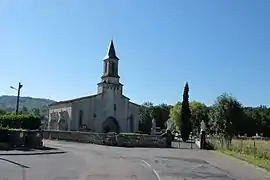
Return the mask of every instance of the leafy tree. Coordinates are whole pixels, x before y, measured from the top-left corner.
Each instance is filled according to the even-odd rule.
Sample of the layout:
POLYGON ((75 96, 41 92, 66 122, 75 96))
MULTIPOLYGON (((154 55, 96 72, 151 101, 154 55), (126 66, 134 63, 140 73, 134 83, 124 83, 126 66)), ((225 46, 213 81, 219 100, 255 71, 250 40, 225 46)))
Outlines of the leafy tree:
POLYGON ((269 108, 268 108, 265 106, 261 106, 259 107, 260 111, 259 115, 261 122, 261 133, 262 133, 266 136, 270 136, 270 112, 269 108))
POLYGON ((181 109, 181 102, 177 102, 170 110, 170 117, 172 121, 172 125, 173 129, 177 130, 181 129, 180 128, 181 119, 180 121, 181 115, 180 117, 181 109))
POLYGON ((239 122, 239 128, 237 129, 240 136, 241 135, 253 136, 257 133, 261 132, 261 121, 259 111, 260 110, 252 107, 244 107, 243 109, 244 115, 243 119, 239 122))
POLYGON ((270 109, 265 106, 259 106, 259 107, 252 108, 254 107, 245 107, 244 109, 245 117, 240 126, 239 129, 238 128, 240 134, 245 134, 249 136, 253 136, 257 134, 263 134, 263 136, 265 136, 270 137, 270 109))
POLYGON ((193 101, 189 103, 190 107, 191 115, 191 123, 193 128, 193 132, 196 134, 200 133, 200 124, 203 119, 207 126, 208 122, 208 109, 206 105, 202 103, 195 101, 193 101))
POLYGON ((189 139, 189 135, 192 130, 191 121, 190 122, 191 113, 189 105, 189 88, 188 83, 186 83, 184 89, 182 105, 181 112, 181 121, 180 126, 181 136, 184 142, 185 142, 189 139))
POLYGON ((156 121, 156 126, 161 128, 162 129, 166 128, 165 127, 165 124, 169 117, 170 111, 171 106, 165 105, 167 104, 159 104, 161 105, 154 106, 153 109, 153 115, 156 121))
MULTIPOLYGON (((265 136, 270 138, 270 108, 265 106, 251 107, 242 107, 240 103, 234 98, 227 94, 223 94, 218 97, 216 101, 213 105, 208 107, 204 104, 199 102, 193 101, 189 103, 190 111, 190 120, 193 128, 193 132, 199 132, 200 128, 200 124, 201 120, 204 120, 208 128, 206 129, 212 134, 218 134, 225 137, 229 139, 234 135, 242 135, 253 136, 257 134, 265 136), (224 117, 223 120, 218 117, 224 117)), ((140 114, 142 118, 140 122, 139 129, 145 133, 150 133, 152 123, 151 123, 153 116, 156 120, 156 125, 162 128, 165 128, 164 123, 168 118, 168 113, 172 121, 172 125, 174 129, 179 130, 182 125, 181 113, 182 111, 182 103, 178 102, 173 106, 162 104, 154 106, 152 103, 148 102, 143 104, 142 108, 140 110, 140 114)), ((43 108, 39 111, 46 116, 47 114, 47 107, 43 108)))
POLYGON ((239 126, 241 118, 243 118, 243 110, 241 105, 239 101, 231 96, 225 93, 217 97, 217 99, 209 113, 209 118, 212 131, 219 135, 221 137, 225 138, 225 139, 230 141, 232 138, 234 134, 238 133, 237 126, 239 126))
POLYGON ((164 129, 165 127, 165 123, 168 119, 169 118, 170 110, 171 106, 165 105, 167 104, 162 104, 154 106, 153 103, 149 102, 144 102, 146 103, 143 103, 139 111, 139 112, 141 119, 140 123, 139 124, 139 130, 145 133, 149 134, 151 132, 152 122, 153 117, 156 121, 156 126, 162 128, 160 129, 164 129))
POLYGON ((152 125, 152 120, 153 108, 153 104, 150 102, 147 102, 143 103, 139 110, 140 119, 139 126, 139 131, 144 132, 142 133, 150 134, 152 125))

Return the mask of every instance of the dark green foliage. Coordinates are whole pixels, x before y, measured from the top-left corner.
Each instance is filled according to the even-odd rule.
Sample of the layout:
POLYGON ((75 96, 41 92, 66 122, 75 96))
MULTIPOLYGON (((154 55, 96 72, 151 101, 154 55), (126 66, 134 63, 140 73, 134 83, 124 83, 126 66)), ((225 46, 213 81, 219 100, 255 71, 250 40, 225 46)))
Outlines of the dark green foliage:
MULTIPOLYGON (((236 99, 225 93, 218 97, 216 102, 211 106, 207 106, 200 102, 192 101, 189 104, 191 115, 190 120, 192 124, 193 132, 196 134, 198 134, 200 130, 200 124, 201 120, 205 121, 207 128, 206 130, 208 134, 215 134, 217 133, 223 135, 225 131, 229 132, 230 136, 235 135, 240 135, 255 136, 256 134, 261 135, 261 134, 266 137, 270 137, 270 108, 265 106, 253 107, 242 107, 240 102, 236 99), (229 122, 233 122, 231 127, 229 122)), ((168 111, 170 108, 170 115, 175 129, 179 129, 182 123, 181 116, 182 103, 180 102, 176 103, 173 107, 166 105, 158 105, 156 106, 149 102, 143 105, 140 112, 141 118, 140 127, 140 131, 143 131, 145 133, 149 133, 151 128, 151 112, 153 112, 153 116, 155 117, 157 126, 161 126, 161 124, 167 120, 168 111)))
POLYGON ((161 105, 153 106, 153 115, 156 121, 156 126, 161 128, 162 129, 166 128, 165 126, 166 122, 169 118, 170 110, 171 106, 169 106, 166 104, 159 104, 161 105))
POLYGON ((0 128, 0 143, 3 142, 8 142, 8 136, 9 132, 7 128, 0 128))
POLYGON ((186 142, 189 138, 190 133, 192 130, 190 118, 191 118, 191 113, 189 105, 189 87, 187 82, 184 88, 183 98, 181 110, 181 116, 180 120, 181 120, 180 126, 181 136, 183 140, 184 141, 186 142))
POLYGON ((241 104, 237 100, 237 99, 225 93, 220 96, 217 99, 214 105, 213 105, 209 114, 209 116, 212 132, 219 135, 224 137, 227 139, 231 139, 234 134, 238 132, 239 132, 240 123, 242 118, 243 118, 243 110, 241 104))
POLYGON ((141 118, 141 120, 139 123, 139 131, 144 132, 142 133, 148 134, 151 132, 152 122, 153 117, 156 121, 156 126, 161 128, 161 129, 165 128, 165 123, 168 119, 169 118, 170 110, 171 106, 165 105, 167 104, 162 104, 154 106, 153 105, 151 102, 145 102, 141 107, 139 111, 139 114, 141 118))
POLYGON ((142 133, 150 134, 151 130, 152 123, 151 125, 152 118, 153 104, 151 103, 145 102, 147 103, 145 103, 140 107, 139 112, 140 117, 141 121, 139 123, 139 131, 144 132, 142 133))
POLYGON ((263 136, 270 137, 270 108, 268 108, 265 106, 261 106, 257 107, 245 107, 243 108, 244 114, 244 116, 239 123, 239 126, 237 127, 238 131, 239 134, 242 135, 246 134, 248 136, 252 136, 256 135, 257 132, 259 136, 262 132, 263 136))
POLYGON ((209 120, 208 116, 209 110, 209 108, 204 104, 199 102, 193 101, 189 103, 191 112, 191 122, 193 130, 193 134, 195 135, 199 135, 200 133, 200 125, 202 121, 203 119, 207 127, 209 120))
POLYGON ((4 115, 0 116, 0 126, 5 128, 18 129, 30 129, 32 130, 37 129, 40 127, 41 121, 39 117, 33 115, 27 114, 29 115, 24 114, 20 115, 11 114, 9 115, 4 115))

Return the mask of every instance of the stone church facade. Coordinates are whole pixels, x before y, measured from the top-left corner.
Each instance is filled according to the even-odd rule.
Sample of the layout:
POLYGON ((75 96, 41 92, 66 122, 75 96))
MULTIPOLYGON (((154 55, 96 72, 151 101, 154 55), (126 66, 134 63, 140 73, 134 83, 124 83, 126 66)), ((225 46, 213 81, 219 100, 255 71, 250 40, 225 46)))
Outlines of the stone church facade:
POLYGON ((104 59, 103 74, 101 78, 101 82, 97 84, 97 94, 93 95, 70 100, 57 102, 49 105, 49 111, 48 130, 67 130, 76 131, 80 130, 96 132, 137 132, 139 124, 139 105, 131 102, 129 98, 123 95, 123 84, 120 83, 120 78, 118 74, 119 58, 117 57, 113 41, 111 39, 106 55, 104 59))

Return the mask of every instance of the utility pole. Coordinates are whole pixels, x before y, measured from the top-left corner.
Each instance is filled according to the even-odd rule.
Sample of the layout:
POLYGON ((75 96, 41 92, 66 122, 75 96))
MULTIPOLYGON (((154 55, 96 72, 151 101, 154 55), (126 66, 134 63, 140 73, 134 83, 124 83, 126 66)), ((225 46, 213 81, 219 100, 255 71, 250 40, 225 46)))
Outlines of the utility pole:
POLYGON ((18 114, 19 106, 20 90, 23 86, 19 81, 18 90, 17 98, 16 109, 16 114, 18 114))
POLYGON ((19 105, 20 91, 23 86, 19 81, 18 89, 13 87, 14 86, 11 86, 9 87, 15 90, 17 90, 17 96, 16 109, 16 116, 18 113, 19 109, 19 105))

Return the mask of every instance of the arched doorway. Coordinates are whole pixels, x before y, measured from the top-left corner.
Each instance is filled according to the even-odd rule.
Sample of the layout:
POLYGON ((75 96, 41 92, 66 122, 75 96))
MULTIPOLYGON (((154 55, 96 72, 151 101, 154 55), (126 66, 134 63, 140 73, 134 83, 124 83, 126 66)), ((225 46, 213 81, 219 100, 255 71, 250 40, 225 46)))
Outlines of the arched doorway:
POLYGON ((119 133, 120 131, 120 127, 117 121, 114 117, 108 117, 102 124, 102 128, 104 133, 110 132, 114 132, 119 133))

